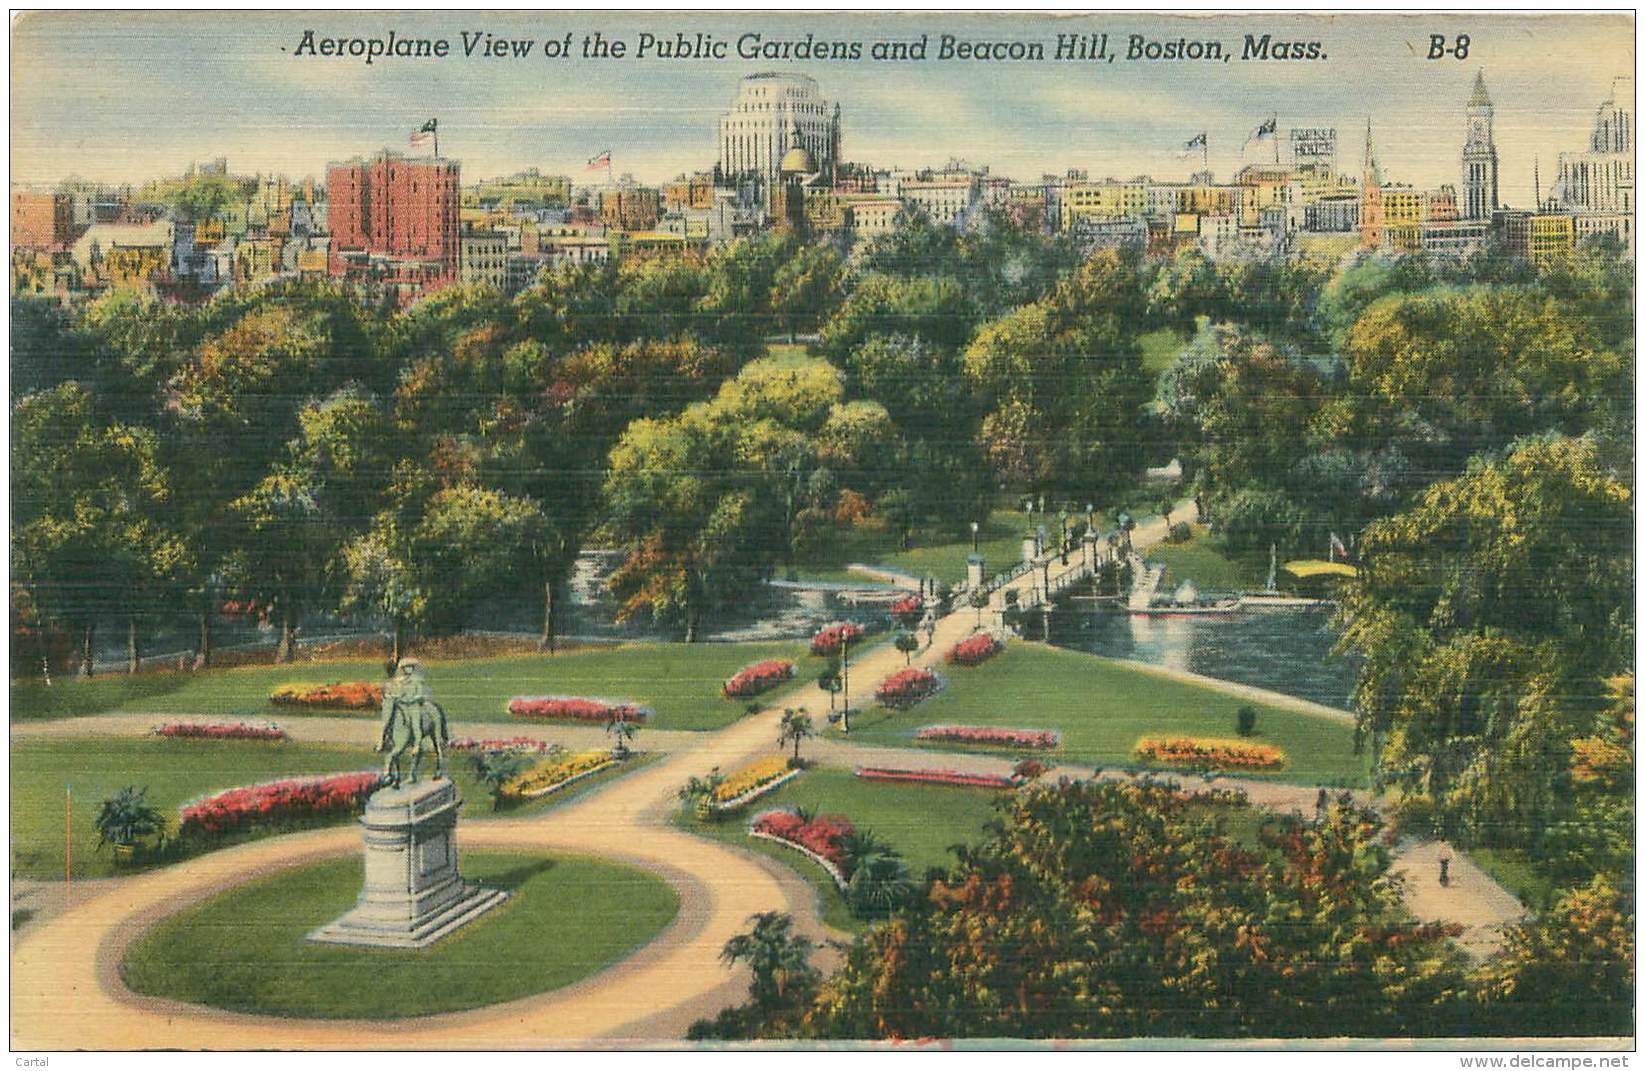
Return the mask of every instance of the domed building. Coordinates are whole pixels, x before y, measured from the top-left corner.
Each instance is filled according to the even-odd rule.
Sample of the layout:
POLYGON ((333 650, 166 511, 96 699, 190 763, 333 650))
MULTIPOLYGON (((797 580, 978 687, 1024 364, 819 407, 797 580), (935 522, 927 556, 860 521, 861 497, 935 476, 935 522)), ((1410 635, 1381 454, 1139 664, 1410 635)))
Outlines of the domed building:
POLYGON ((719 171, 726 181, 753 177, 767 195, 774 194, 784 173, 821 173, 830 184, 840 157, 840 108, 822 98, 816 81, 807 75, 781 72, 762 72, 742 78, 736 100, 719 122, 719 171))

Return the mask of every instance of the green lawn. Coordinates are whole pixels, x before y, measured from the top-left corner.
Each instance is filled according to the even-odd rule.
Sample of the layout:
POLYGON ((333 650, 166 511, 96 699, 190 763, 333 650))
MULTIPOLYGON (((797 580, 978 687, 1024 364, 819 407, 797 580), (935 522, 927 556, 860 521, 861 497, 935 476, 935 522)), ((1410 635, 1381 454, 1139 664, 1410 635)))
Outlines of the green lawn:
POLYGON ((1147 553, 1147 560, 1168 566, 1165 588, 1173 589, 1185 580, 1191 580, 1203 591, 1261 590, 1266 584, 1267 563, 1229 555, 1204 525, 1194 524, 1190 541, 1183 543, 1159 543, 1147 553))
POLYGON ((1181 350, 1187 343, 1189 339, 1173 328, 1164 328, 1141 335, 1138 341, 1142 352, 1143 367, 1146 371, 1156 375, 1168 368, 1175 362, 1181 350))
MULTIPOLYGON (((813 560, 797 569, 800 578, 863 584, 867 578, 844 568, 851 563, 877 565, 914 577, 933 577, 953 585, 963 581, 972 545, 969 533, 956 539, 953 533, 917 529, 912 536, 910 549, 901 550, 893 533, 875 526, 860 526, 841 530, 813 560)), ((1013 509, 995 509, 978 530, 978 553, 983 555, 988 576, 1003 571, 1021 560, 1022 539, 1027 530, 1027 515, 1013 509)), ((1097 511, 1098 525, 1108 524, 1108 513, 1097 511)), ((1056 527, 1054 517, 1047 531, 1056 527)))
POLYGON ((134 992, 237 1011, 297 1017, 395 1019, 481 1007, 562 987, 597 972, 653 939, 678 913, 678 898, 670 886, 642 870, 587 858, 475 852, 460 859, 464 877, 511 893, 509 899, 463 929, 420 951, 365 948, 308 942, 304 935, 352 907, 360 890, 360 865, 357 857, 334 860, 248 883, 166 920, 132 947, 119 970, 134 992))
POLYGON ((746 835, 753 815, 774 808, 809 808, 820 814, 845 814, 858 829, 868 829, 900 851, 917 880, 931 867, 945 867, 953 862, 949 846, 983 839, 984 825, 995 817, 994 803, 1003 793, 987 789, 867 782, 844 770, 812 768, 781 788, 736 813, 705 823, 683 814, 678 823, 691 832, 757 851, 790 866, 816 888, 824 910, 824 921, 839 929, 857 932, 869 924, 852 916, 832 881, 823 869, 796 851, 746 835))
MULTIPOLYGON (((456 661, 429 660, 428 673, 435 695, 447 711, 459 736, 468 721, 507 722, 506 703, 513 696, 547 694, 579 695, 640 702, 657 712, 647 726, 668 729, 706 730, 724 727, 744 714, 744 702, 722 698, 719 686, 741 667, 766 658, 788 658, 804 665, 808 648, 804 641, 734 644, 649 643, 586 649, 555 655, 515 655, 456 661)), ((290 718, 308 713, 337 714, 272 706, 266 696, 281 683, 382 679, 382 661, 356 660, 279 666, 253 666, 203 672, 107 676, 86 681, 59 680, 49 689, 36 680, 11 683, 11 717, 17 720, 122 712, 208 716, 290 718)), ((376 711, 357 712, 374 720, 376 711)))
MULTIPOLYGON (((928 724, 990 725, 1061 731, 1063 745, 1056 751, 1034 753, 1044 761, 1133 768, 1142 766, 1133 754, 1136 741, 1144 735, 1181 734, 1226 738, 1235 736, 1235 711, 1248 702, 1195 684, 1169 680, 1099 656, 1018 641, 980 667, 942 667, 948 685, 939 694, 903 712, 871 707, 853 715, 850 739, 872 744, 957 750, 953 744, 923 745, 912 740, 913 731, 928 724)), ((1280 746, 1290 759, 1286 768, 1262 777, 1303 783, 1347 787, 1366 784, 1366 757, 1353 754, 1353 726, 1328 718, 1252 703, 1260 711, 1255 741, 1280 746)), ((997 750, 991 753, 1021 755, 1020 751, 997 750)))
MULTIPOLYGON (((276 742, 92 738, 67 740, 42 738, 12 740, 10 784, 12 871, 15 876, 52 880, 64 876, 66 823, 71 838, 73 878, 96 878, 117 874, 110 848, 99 849, 93 820, 99 802, 128 784, 148 787, 148 800, 168 818, 168 834, 175 834, 179 806, 207 793, 291 776, 348 772, 380 768, 381 757, 361 748, 276 742)), ((463 817, 480 820, 494 815, 488 791, 473 778, 470 756, 458 752, 450 757, 450 768, 464 802, 463 817)), ((502 812, 509 817, 532 813, 565 803, 651 759, 641 754, 618 768, 590 777, 573 788, 502 812)), ((223 847, 266 833, 223 839, 223 847)))
POLYGON ((1524 849, 1470 848, 1467 853, 1487 874, 1510 891, 1529 907, 1540 911, 1550 904, 1555 888, 1554 882, 1539 870, 1533 858, 1524 849))

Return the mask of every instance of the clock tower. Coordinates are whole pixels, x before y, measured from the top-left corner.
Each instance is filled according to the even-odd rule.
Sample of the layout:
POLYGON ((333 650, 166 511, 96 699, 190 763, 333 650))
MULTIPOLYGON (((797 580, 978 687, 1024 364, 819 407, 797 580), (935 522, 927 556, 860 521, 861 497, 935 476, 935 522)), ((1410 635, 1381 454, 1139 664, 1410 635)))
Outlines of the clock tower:
POLYGON ((1471 220, 1488 220, 1498 205, 1498 161, 1492 133, 1493 106, 1485 87, 1483 72, 1478 72, 1466 110, 1467 132, 1462 154, 1462 192, 1461 217, 1471 220))

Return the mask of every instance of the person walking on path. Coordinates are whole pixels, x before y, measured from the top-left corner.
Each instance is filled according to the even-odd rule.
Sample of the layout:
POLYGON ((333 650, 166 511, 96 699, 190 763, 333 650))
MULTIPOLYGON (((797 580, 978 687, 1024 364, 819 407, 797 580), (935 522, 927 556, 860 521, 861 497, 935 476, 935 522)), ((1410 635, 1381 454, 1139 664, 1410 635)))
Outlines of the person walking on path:
POLYGON ((1438 853, 1439 869, 1439 884, 1448 888, 1450 882, 1449 869, 1453 856, 1452 850, 1448 843, 1442 842, 1438 853))

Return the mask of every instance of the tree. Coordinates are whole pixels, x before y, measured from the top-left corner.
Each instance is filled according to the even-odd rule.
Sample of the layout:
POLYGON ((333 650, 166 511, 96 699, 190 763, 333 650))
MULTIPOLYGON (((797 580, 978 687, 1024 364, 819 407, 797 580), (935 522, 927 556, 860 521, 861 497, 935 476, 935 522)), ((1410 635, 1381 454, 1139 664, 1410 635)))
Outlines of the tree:
POLYGON ((1367 526, 1360 543, 1361 565, 1343 595, 1341 643, 1364 657, 1354 699, 1360 737, 1372 745, 1382 779, 1431 804, 1445 829, 1454 835, 1523 842, 1542 831, 1563 792, 1574 739, 1592 734, 1604 709, 1605 680, 1632 664, 1632 491, 1602 464, 1594 441, 1553 436, 1522 441, 1500 459, 1477 458, 1462 477, 1435 484, 1407 511, 1367 526))
POLYGON ((782 748, 791 742, 793 746, 793 757, 790 765, 796 768, 800 767, 800 758, 799 754, 801 742, 816 735, 812 720, 802 707, 798 709, 786 709, 781 717, 778 746, 782 748))
POLYGON ((977 611, 976 627, 979 631, 982 626, 982 611, 989 605, 990 595, 985 589, 979 588, 970 593, 969 604, 977 611))
POLYGON ((919 648, 920 644, 917 636, 913 631, 906 629, 899 629, 895 637, 894 642, 896 649, 905 654, 905 665, 911 665, 911 657, 919 648))
POLYGON ((829 662, 820 672, 817 679, 818 687, 828 693, 830 701, 830 714, 834 714, 835 706, 835 698, 843 686, 839 664, 831 658, 829 662))
POLYGON ((762 912, 749 917, 754 926, 749 931, 730 938, 723 947, 720 958, 728 965, 746 962, 752 973, 750 995, 756 1005, 767 1010, 779 1008, 814 985, 820 976, 808 961, 816 946, 812 941, 794 933, 792 916, 778 912, 762 912))

